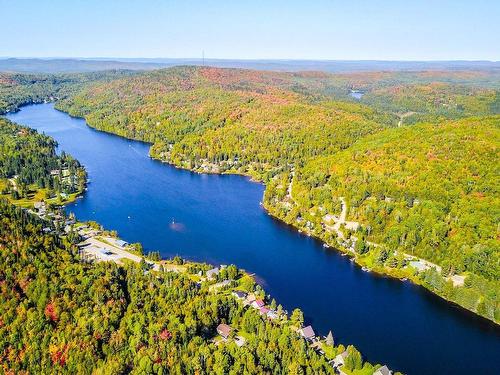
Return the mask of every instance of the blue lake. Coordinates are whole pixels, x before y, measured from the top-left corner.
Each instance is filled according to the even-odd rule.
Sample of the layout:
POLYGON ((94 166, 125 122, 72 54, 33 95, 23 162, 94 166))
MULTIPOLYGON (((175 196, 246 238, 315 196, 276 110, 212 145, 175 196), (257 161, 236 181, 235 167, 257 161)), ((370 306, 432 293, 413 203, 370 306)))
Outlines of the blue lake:
POLYGON ((352 89, 349 95, 354 98, 359 100, 363 97, 364 93, 364 92, 353 90, 352 89))
POLYGON ((93 130, 81 119, 76 119, 55 110, 51 103, 24 107, 20 112, 7 115, 10 120, 32 127, 53 137, 58 141, 60 149, 70 153, 85 165, 91 181, 86 196, 67 208, 75 213, 80 220, 96 220, 108 229, 115 229, 127 242, 141 242, 147 250, 159 250, 164 258, 179 255, 189 259, 217 264, 235 264, 255 274, 268 292, 289 311, 296 307, 303 309, 307 320, 322 335, 331 329, 336 340, 345 344, 354 344, 368 360, 411 374, 500 374, 500 329, 496 325, 448 303, 417 286, 364 272, 333 250, 323 248, 321 243, 304 235, 268 216, 259 204, 265 187, 240 176, 201 175, 177 169, 148 158, 149 145, 93 130))

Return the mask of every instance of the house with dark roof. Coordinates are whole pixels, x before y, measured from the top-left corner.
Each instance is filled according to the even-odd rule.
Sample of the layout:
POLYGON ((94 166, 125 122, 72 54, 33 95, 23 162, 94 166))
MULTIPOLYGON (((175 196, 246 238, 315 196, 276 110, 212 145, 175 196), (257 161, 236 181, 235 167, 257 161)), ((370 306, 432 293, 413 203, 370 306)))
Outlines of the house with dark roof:
POLYGON ((217 333, 225 339, 226 339, 229 337, 232 330, 232 329, 229 325, 225 324, 219 324, 217 327, 217 333))
POLYGON ((301 336, 307 340, 313 340, 315 337, 315 333, 312 327, 312 326, 309 325, 309 326, 302 328, 300 331, 301 336))
POLYGON ((242 347, 246 342, 245 338, 241 336, 236 336, 234 340, 235 344, 239 347, 242 347))
POLYGON ((231 294, 238 299, 245 299, 247 297, 247 293, 244 293, 246 292, 236 290, 236 291, 231 292, 233 293, 231 294))
POLYGON ((37 211, 38 210, 45 207, 45 203, 41 201, 37 202, 34 203, 34 207, 37 211))
POLYGON ((375 371, 373 375, 392 375, 392 371, 385 365, 375 371))

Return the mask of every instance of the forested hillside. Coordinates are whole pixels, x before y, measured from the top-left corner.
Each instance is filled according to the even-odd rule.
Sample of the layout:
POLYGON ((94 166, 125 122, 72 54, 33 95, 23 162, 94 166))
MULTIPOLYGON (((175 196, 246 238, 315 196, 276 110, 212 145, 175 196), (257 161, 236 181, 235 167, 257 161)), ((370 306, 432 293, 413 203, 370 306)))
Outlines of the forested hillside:
MULTIPOLYGON (((301 322, 293 319, 288 322, 276 323, 261 316, 256 309, 246 308, 229 293, 212 293, 208 287, 196 283, 189 274, 170 272, 145 272, 144 266, 136 262, 120 266, 113 262, 83 263, 71 238, 42 234, 43 223, 40 219, 0 199, 0 370, 5 373, 44 373, 115 374, 119 373, 148 374, 260 374, 264 373, 309 374, 334 374, 333 368, 325 356, 317 353, 294 329, 301 322), (229 324, 245 337, 245 345, 237 345, 232 338, 222 341, 215 329, 221 323, 229 324)), ((375 368, 369 363, 363 364, 360 353, 353 347, 348 347, 343 370, 350 374, 372 374, 375 368)), ((346 350, 343 346, 333 347, 333 341, 327 349, 331 357, 346 350)), ((193 274, 200 268, 194 267, 193 274)))
POLYGON ((467 288, 452 288, 450 283, 436 275, 420 274, 418 281, 445 297, 494 320, 500 319, 500 246, 498 240, 498 224, 500 220, 499 171, 500 117, 496 116, 443 122, 438 125, 423 124, 388 130, 364 138, 348 149, 335 155, 311 159, 304 168, 297 168, 291 177, 284 173, 268 183, 265 196, 265 204, 272 214, 287 222, 315 235, 334 245, 338 236, 334 224, 341 215, 342 199, 347 206, 347 222, 339 225, 345 241, 354 243, 353 248, 364 264, 401 277, 411 276, 401 271, 408 265, 403 254, 415 255, 442 266, 441 276, 449 277, 458 274, 468 275, 467 288))
MULTIPOLYGON (((498 148, 499 140, 498 93, 499 81, 497 72, 403 72, 331 75, 323 73, 281 73, 209 68, 182 67, 146 73, 101 84, 90 85, 76 95, 58 103, 58 107, 73 115, 85 117, 91 126, 124 136, 152 142, 151 155, 181 167, 203 172, 221 172, 249 174, 268 184, 264 203, 272 214, 336 246, 337 232, 331 228, 339 216, 344 196, 348 210, 346 219, 360 224, 357 234, 341 225, 340 229, 353 244, 361 255, 366 251, 373 255, 380 245, 385 249, 377 268, 382 272, 391 251, 415 255, 443 266, 442 277, 463 273, 476 282, 473 289, 466 298, 454 296, 440 288, 423 283, 435 292, 491 319, 498 319, 499 304, 498 187, 498 148), (352 88, 366 93, 359 102, 347 96, 352 88), (449 120, 473 115, 485 116, 456 121, 449 120), (402 116, 409 111, 415 113, 410 121, 402 116), (423 119, 430 123, 418 124, 423 119)), ((442 285, 449 283, 443 277, 442 285)))
POLYGON ((128 79, 119 79, 104 85, 92 85, 77 95, 58 103, 57 107, 74 115, 85 117, 91 126, 127 137, 155 143, 150 154, 183 167, 208 171, 234 171, 251 174, 260 178, 265 174, 283 169, 317 155, 330 154, 348 147, 361 136, 379 131, 396 123, 396 118, 373 110, 357 103, 333 101, 317 95, 304 95, 297 93, 311 90, 310 84, 315 82, 316 77, 306 85, 299 85, 299 81, 308 78, 308 73, 299 79, 297 74, 182 67, 148 73, 128 79))
POLYGON ((443 123, 439 125, 425 124, 385 131, 365 138, 349 149, 334 156, 315 160, 296 172, 293 187, 296 202, 306 209, 319 206, 332 206, 331 197, 345 197, 350 208, 348 218, 361 222, 364 227, 370 227, 367 239, 377 243, 384 243, 393 248, 416 254, 440 264, 452 258, 457 269, 466 269, 493 279, 500 279, 500 253, 493 251, 497 245, 497 224, 500 219, 500 187, 499 170, 500 116, 487 118, 476 118, 443 123))
POLYGON ((56 143, 52 138, 38 133, 34 130, 15 124, 0 117, 0 184, 1 188, 0 195, 8 195, 10 199, 16 202, 31 199, 37 193, 38 200, 56 198, 57 202, 65 201, 69 195, 83 192, 86 181, 86 173, 77 160, 64 152, 56 156, 56 143))
MULTIPOLYGON (((273 299, 270 303, 280 313, 272 320, 255 308, 247 307, 227 290, 218 291, 213 287, 217 280, 207 281, 199 276, 200 270, 208 270, 208 265, 190 263, 179 273, 161 267, 152 271, 146 262, 89 262, 79 251, 80 235, 64 217, 18 208, 19 200, 9 196, 9 200, 0 198, 0 373, 88 373, 115 374, 119 373, 192 374, 288 373, 293 374, 334 374, 334 369, 328 361, 338 354, 346 352, 344 371, 353 375, 372 374, 376 367, 362 360, 361 354, 352 346, 334 345, 333 339, 316 343, 319 348, 314 348, 297 332, 303 323, 303 314, 296 309, 290 317, 273 299), (233 333, 224 341, 216 330, 221 323, 230 325, 233 333)), ((75 181, 81 190, 86 176, 78 161, 65 154, 56 155, 54 139, 0 118, 0 176, 14 178, 13 193, 28 190, 48 201, 50 197, 39 195, 44 190, 69 189, 67 181, 75 181)), ((254 293, 258 298, 266 299, 264 291, 233 265, 218 276, 219 281, 231 279, 231 285, 242 291, 254 293)))
POLYGON ((500 249, 498 239, 498 224, 500 220, 499 170, 500 116, 446 122, 438 125, 423 124, 397 129, 392 129, 364 138, 348 149, 333 156, 313 159, 305 167, 295 171, 292 187, 294 199, 286 199, 286 186, 279 178, 270 183, 266 192, 266 202, 275 208, 273 213, 289 223, 296 223, 298 217, 318 235, 326 239, 336 234, 330 225, 330 215, 340 215, 340 197, 344 198, 349 208, 347 218, 361 225, 356 231, 345 230, 346 236, 358 239, 356 250, 362 256, 371 249, 380 264, 395 268, 401 267, 399 253, 415 255, 443 266, 444 276, 466 273, 470 274, 468 288, 445 289, 445 283, 434 287, 449 298, 492 319, 500 318, 499 294, 500 264, 500 249), (384 245, 381 249, 369 244, 384 245))
POLYGON ((105 72, 96 72, 76 74, 59 74, 55 75, 43 74, 29 74, 7 73, 0 72, 0 114, 16 110, 23 105, 48 101, 52 101, 67 97, 70 93, 82 88, 86 84, 97 81, 102 81, 127 75, 134 74, 128 71, 107 71, 105 72))
POLYGON ((80 262, 75 246, 61 238, 42 234, 39 220, 1 200, 0 205, 0 358, 2 372, 52 373, 56 372, 79 373, 176 373, 214 373, 218 374, 237 373, 333 373, 333 369, 325 360, 306 345, 289 326, 278 326, 260 317, 257 311, 246 310, 229 295, 208 293, 208 288, 201 289, 185 275, 173 273, 145 274, 140 265, 120 267, 113 263, 86 264, 80 262), (222 322, 244 327, 248 335, 247 345, 240 347, 233 343, 216 345, 209 341, 216 335, 215 328, 222 322))
POLYGON ((406 115, 405 123, 415 123, 419 121, 424 121, 463 117, 479 115, 500 114, 500 94, 498 90, 441 83, 434 83, 430 84, 413 84, 380 88, 372 90, 362 97, 362 101, 380 109, 406 115))

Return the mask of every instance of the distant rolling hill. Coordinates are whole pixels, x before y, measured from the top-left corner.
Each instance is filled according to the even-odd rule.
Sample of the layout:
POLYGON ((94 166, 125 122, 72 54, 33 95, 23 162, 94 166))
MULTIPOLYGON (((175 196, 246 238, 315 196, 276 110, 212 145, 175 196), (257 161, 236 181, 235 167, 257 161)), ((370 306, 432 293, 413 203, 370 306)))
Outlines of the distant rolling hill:
POLYGON ((257 59, 253 60, 181 58, 38 58, 6 58, 0 60, 0 71, 42 73, 56 73, 85 72, 103 70, 149 70, 182 65, 209 66, 223 68, 241 68, 258 70, 287 71, 360 72, 375 71, 412 71, 435 70, 477 70, 500 71, 500 62, 484 61, 389 61, 367 60, 288 60, 284 59, 274 60, 257 59))
POLYGON ((36 73, 65 73, 86 72, 108 70, 149 70, 161 68, 167 66, 166 64, 149 62, 132 62, 104 60, 60 59, 25 59, 9 58, 7 59, 0 59, 0 71, 9 72, 36 73))
POLYGON ((337 74, 304 72, 294 73, 184 66, 141 73, 110 80, 93 82, 56 104, 57 108, 85 119, 90 126, 126 137, 151 142, 151 156, 178 166, 199 172, 236 173, 249 175, 266 183, 264 206, 275 216, 305 232, 326 240, 333 246, 339 245, 327 224, 341 213, 341 201, 347 206, 347 219, 362 224, 356 231, 343 227, 344 237, 359 244, 356 257, 381 273, 407 272, 403 277, 417 277, 397 258, 405 252, 442 266, 443 273, 422 273, 417 280, 434 292, 494 321, 499 321, 500 271, 498 169, 500 118, 498 114, 498 73, 481 71, 384 72, 337 74), (456 288, 445 278, 455 273, 468 278, 466 288, 456 288), (355 100, 347 95, 351 87, 360 88, 368 99, 355 100), (405 111, 419 112, 414 121, 397 121, 405 111))

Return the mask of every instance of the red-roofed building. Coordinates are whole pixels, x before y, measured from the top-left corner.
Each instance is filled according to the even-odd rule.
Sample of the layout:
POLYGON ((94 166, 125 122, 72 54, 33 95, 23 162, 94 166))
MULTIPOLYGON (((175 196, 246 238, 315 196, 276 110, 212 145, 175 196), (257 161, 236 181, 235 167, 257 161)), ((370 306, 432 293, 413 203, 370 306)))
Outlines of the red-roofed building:
POLYGON ((262 300, 258 299, 254 301, 253 301, 251 305, 253 307, 257 309, 259 309, 265 306, 265 304, 262 300))
POLYGON ((259 311, 261 315, 267 315, 270 310, 269 309, 265 307, 261 307, 259 311))

